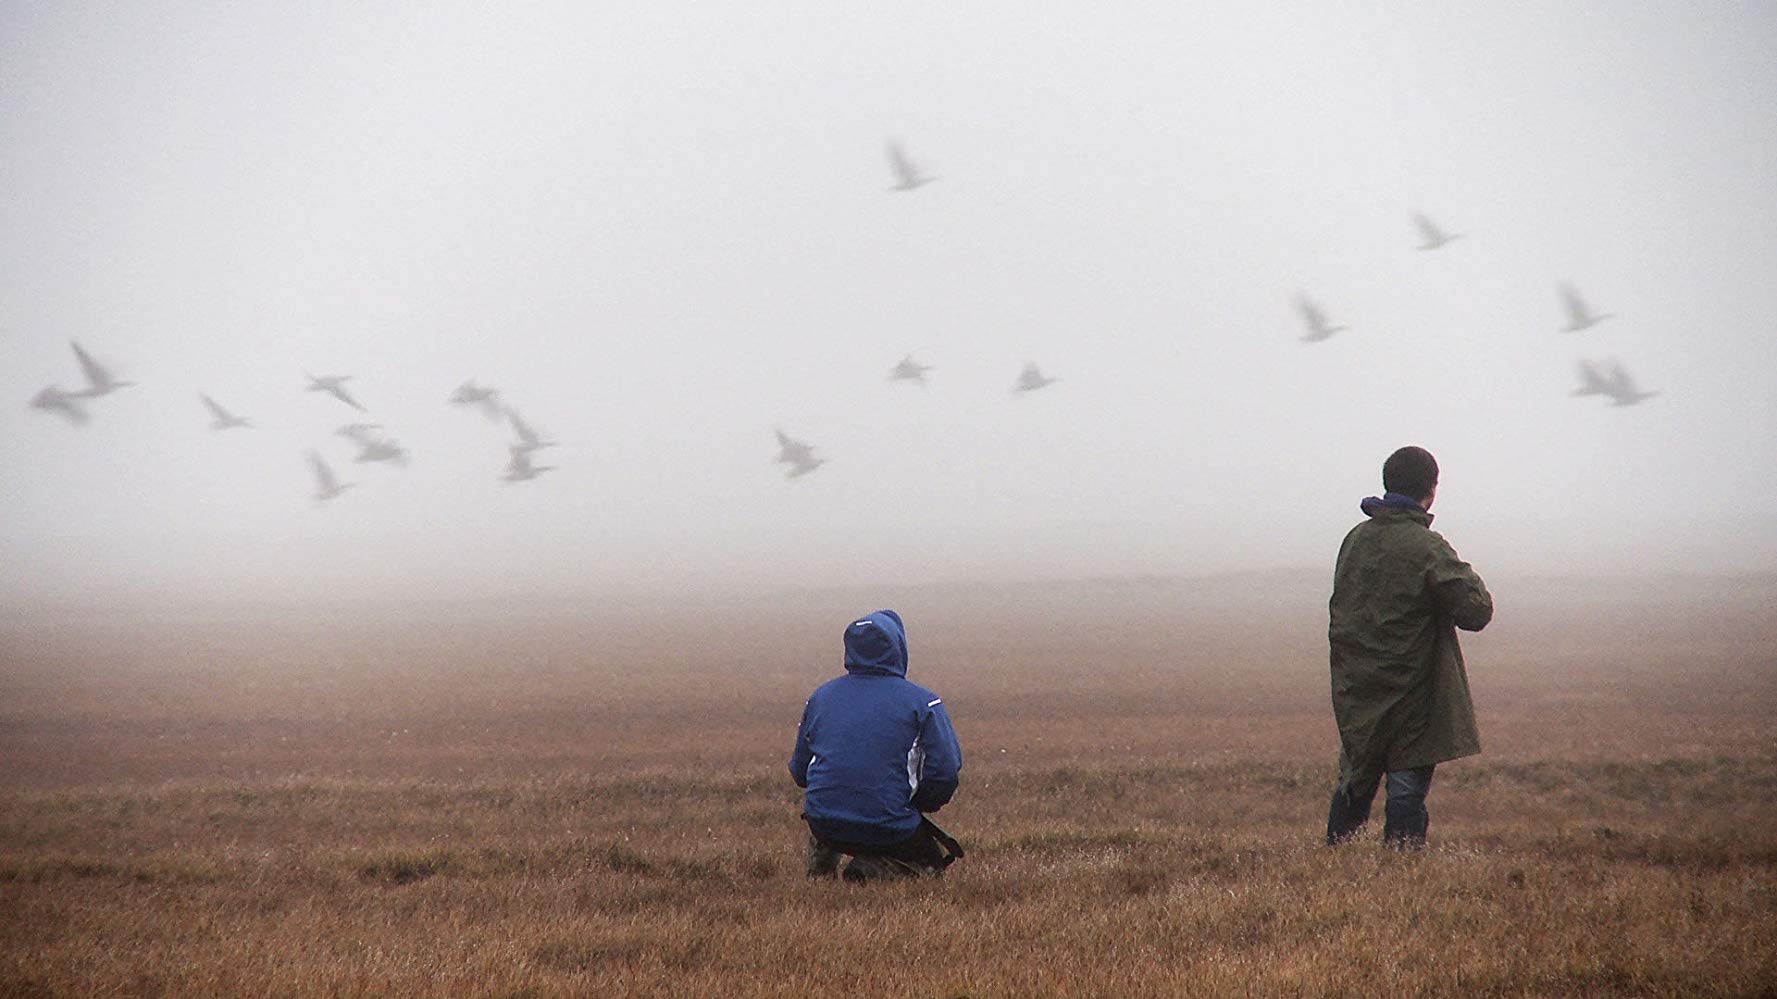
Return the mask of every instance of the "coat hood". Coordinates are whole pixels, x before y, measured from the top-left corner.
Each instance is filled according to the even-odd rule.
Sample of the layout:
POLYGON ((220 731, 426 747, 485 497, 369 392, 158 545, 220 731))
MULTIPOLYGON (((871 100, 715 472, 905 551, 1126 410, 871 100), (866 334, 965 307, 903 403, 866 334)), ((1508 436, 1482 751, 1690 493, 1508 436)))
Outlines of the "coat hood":
POLYGON ((844 633, 844 667, 850 673, 873 673, 905 677, 908 663, 908 656, 904 625, 896 611, 884 609, 874 612, 851 623, 844 633))
POLYGON ((1416 500, 1403 494, 1394 492, 1385 492, 1381 497, 1371 496, 1361 501, 1360 509, 1366 516, 1374 518, 1381 514, 1390 513, 1406 514, 1410 519, 1419 520, 1429 526, 1433 516, 1416 500))

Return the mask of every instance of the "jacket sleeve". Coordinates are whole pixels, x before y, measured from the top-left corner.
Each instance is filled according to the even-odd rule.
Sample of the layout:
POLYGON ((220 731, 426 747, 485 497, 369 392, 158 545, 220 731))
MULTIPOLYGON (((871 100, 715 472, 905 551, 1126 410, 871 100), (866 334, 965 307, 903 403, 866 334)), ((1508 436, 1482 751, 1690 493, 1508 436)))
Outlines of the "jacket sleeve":
POLYGON ((1493 614, 1493 600, 1483 581, 1468 563, 1464 562, 1442 537, 1438 535, 1427 574, 1427 580, 1439 612, 1453 621, 1457 628, 1468 631, 1479 631, 1489 623, 1493 614))
POLYGON ((788 763, 788 769, 796 785, 800 788, 806 788, 808 784, 807 770, 813 758, 809 740, 812 703, 812 698, 805 707, 796 735, 792 753, 788 763))
POLYGON ((958 787, 962 760, 961 748, 942 702, 938 701, 931 705, 920 732, 921 745, 925 747, 924 765, 918 786, 912 797, 912 805, 921 812, 936 812, 950 801, 958 787))

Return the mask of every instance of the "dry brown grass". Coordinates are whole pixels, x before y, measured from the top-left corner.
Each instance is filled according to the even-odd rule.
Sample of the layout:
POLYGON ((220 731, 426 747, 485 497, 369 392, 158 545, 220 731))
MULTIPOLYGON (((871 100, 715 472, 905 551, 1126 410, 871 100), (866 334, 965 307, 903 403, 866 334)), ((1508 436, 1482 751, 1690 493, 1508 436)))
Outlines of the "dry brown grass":
POLYGON ((945 879, 865 888, 802 879, 796 795, 781 767, 803 696, 836 668, 839 628, 870 599, 814 595, 745 605, 491 621, 412 613, 365 623, 325 615, 123 624, 13 622, 0 635, 0 994, 674 995, 1759 994, 1777 982, 1777 625, 1763 596, 1608 604, 1550 593, 1504 606, 1497 627, 1468 645, 1487 754, 1440 769, 1431 799, 1434 847, 1418 856, 1385 852, 1372 840, 1333 852, 1319 848, 1333 743, 1315 594, 1283 592, 1266 614, 1184 588, 1084 588, 898 599, 912 627, 914 675, 945 693, 968 752, 962 793, 942 818, 971 852, 945 879))

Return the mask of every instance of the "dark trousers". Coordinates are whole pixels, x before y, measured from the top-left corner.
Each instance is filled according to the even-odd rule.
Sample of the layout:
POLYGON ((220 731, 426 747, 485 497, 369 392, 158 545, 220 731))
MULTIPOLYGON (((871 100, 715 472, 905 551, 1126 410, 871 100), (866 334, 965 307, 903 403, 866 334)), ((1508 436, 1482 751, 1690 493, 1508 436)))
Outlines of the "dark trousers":
POLYGON ((941 833, 928 821, 922 821, 911 836, 899 842, 881 845, 848 843, 824 838, 810 830, 809 835, 806 873, 810 877, 830 877, 840 873, 839 865, 844 856, 852 857, 841 875, 848 881, 856 881, 940 874, 955 857, 938 838, 941 833))
POLYGON ((1387 789, 1383 837, 1385 845, 1417 848, 1425 845, 1429 820, 1425 799, 1431 785, 1434 765, 1406 770, 1383 772, 1376 771, 1341 777, 1333 792, 1327 824, 1327 844, 1335 845, 1349 838, 1356 829, 1368 821, 1378 786, 1385 778, 1387 789))

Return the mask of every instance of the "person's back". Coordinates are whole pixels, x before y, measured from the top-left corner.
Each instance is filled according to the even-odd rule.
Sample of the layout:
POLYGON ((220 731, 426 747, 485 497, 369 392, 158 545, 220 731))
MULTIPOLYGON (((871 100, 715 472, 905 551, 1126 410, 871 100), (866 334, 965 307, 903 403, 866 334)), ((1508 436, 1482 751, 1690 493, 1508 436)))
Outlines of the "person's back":
POLYGON ((940 697, 906 679, 907 647, 902 620, 892 611, 879 611, 853 622, 845 631, 845 674, 818 687, 806 704, 789 765, 792 778, 805 789, 804 814, 810 833, 809 875, 835 874, 841 854, 858 858, 847 870, 853 876, 941 869, 954 854, 954 844, 923 817, 947 804, 958 785, 962 754, 940 697))
POLYGON ((1464 665, 1454 629, 1479 630, 1492 618, 1492 599, 1480 578, 1431 527, 1429 507, 1436 494, 1437 466, 1431 455, 1419 448, 1402 448, 1384 466, 1385 494, 1362 502, 1367 519, 1349 531, 1340 549, 1329 607, 1329 637, 1332 701, 1341 739, 1340 778, 1329 813, 1327 841, 1338 843, 1365 821, 1379 780, 1388 775, 1386 841, 1422 844, 1428 820, 1423 803, 1435 765, 1481 751, 1464 665))

